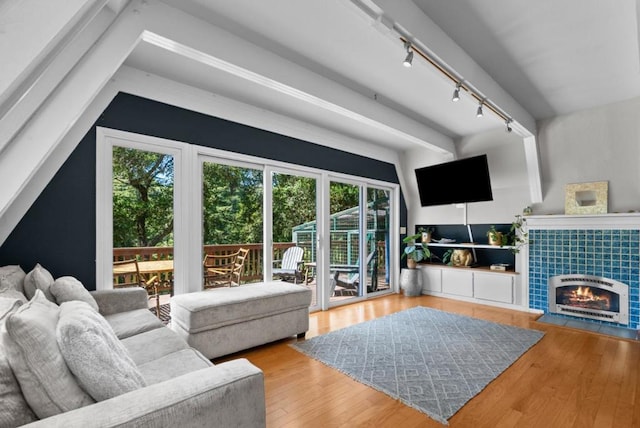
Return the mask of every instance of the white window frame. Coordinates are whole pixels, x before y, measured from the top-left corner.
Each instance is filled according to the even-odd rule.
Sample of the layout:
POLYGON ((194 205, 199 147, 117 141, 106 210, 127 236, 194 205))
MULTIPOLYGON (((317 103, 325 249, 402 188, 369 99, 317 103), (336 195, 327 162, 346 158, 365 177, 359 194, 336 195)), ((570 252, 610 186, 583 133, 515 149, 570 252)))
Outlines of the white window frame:
POLYGON ((113 224, 112 177, 113 147, 117 146, 173 155, 174 161, 174 198, 173 202, 174 212, 174 292, 178 294, 187 291, 185 286, 191 282, 189 276, 190 271, 186 266, 186 261, 191 258, 190 247, 187 237, 186 212, 181 207, 189 204, 190 194, 188 186, 189 180, 185 163, 190 157, 191 146, 187 144, 160 138, 101 127, 97 127, 96 134, 96 290, 113 289, 113 224))
MULTIPOLYGON (((206 161, 263 170, 264 196, 263 210, 264 222, 264 278, 270 278, 272 269, 271 180, 271 172, 311 177, 316 179, 317 237, 317 281, 323 284, 328 280, 322 268, 329 259, 329 248, 326 239, 329 222, 329 184, 331 180, 363 186, 362 197, 366 208, 366 191, 368 186, 390 191, 392 207, 390 233, 390 257, 389 264, 390 292, 399 292, 399 235, 392 232, 399 230, 399 217, 400 193, 398 184, 333 172, 277 161, 140 134, 100 127, 96 127, 96 289, 111 289, 113 285, 112 264, 113 256, 112 205, 112 146, 119 146, 169 154, 174 157, 174 294, 181 294, 201 290, 202 248, 202 221, 193 221, 194 214, 201 220, 202 206, 202 163, 206 161)), ((325 310, 330 307, 325 286, 318 288, 321 292, 317 299, 319 308, 325 310)), ((366 228, 366 211, 361 213, 360 229, 366 228)), ((359 248, 362 261, 364 249, 364 241, 359 248)))

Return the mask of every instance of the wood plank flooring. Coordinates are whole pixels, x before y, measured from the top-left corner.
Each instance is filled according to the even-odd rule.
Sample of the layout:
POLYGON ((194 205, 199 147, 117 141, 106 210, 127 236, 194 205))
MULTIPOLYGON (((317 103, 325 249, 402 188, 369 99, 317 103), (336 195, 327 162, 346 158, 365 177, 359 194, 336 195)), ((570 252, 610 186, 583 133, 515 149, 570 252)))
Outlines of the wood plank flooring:
MULTIPOLYGON (((448 421, 451 428, 516 427, 575 428, 640 427, 640 342, 622 339, 536 322, 538 315, 429 296, 409 297, 396 294, 311 314, 308 338, 415 306, 425 306, 495 322, 545 331, 545 337, 467 404, 448 421)), ((290 347, 298 339, 292 338, 225 357, 214 362, 241 357, 246 358, 264 371, 268 428, 321 427, 443 427, 429 417, 306 356, 290 347)))

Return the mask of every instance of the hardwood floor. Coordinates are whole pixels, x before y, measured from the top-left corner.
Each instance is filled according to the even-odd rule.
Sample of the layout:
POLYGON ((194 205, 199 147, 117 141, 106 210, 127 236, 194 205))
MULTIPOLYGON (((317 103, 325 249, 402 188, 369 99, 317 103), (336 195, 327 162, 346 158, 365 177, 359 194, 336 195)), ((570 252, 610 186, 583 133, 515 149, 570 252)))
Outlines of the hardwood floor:
MULTIPOLYGON (((311 314, 308 338, 357 323, 419 305, 511 325, 546 331, 544 338, 469 402, 448 421, 451 428, 512 427, 579 428, 640 427, 640 342, 627 340, 536 322, 537 315, 429 296, 410 297, 392 295, 311 314)), ((298 339, 292 338, 229 356, 215 361, 244 357, 263 370, 265 375, 267 422, 268 428, 293 427, 440 427, 444 426, 421 413, 314 360, 288 346, 298 339)))

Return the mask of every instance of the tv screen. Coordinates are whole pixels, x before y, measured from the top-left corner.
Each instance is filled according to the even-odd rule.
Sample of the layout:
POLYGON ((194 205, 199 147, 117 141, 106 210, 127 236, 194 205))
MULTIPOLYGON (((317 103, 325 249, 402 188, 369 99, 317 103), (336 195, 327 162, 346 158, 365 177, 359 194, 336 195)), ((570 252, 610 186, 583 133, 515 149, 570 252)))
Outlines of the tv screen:
POLYGON ((460 203, 487 201, 493 200, 487 157, 486 154, 416 169, 415 172, 420 199, 422 206, 429 206, 460 203))

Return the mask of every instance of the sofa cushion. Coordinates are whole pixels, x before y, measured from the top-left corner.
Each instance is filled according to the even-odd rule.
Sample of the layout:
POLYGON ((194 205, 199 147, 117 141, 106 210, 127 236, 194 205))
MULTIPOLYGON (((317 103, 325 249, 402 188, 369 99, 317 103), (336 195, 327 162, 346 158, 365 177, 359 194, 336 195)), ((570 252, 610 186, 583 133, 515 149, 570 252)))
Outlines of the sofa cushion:
POLYGON ((130 311, 117 313, 105 316, 105 318, 109 323, 115 332, 117 337, 121 339, 128 337, 158 328, 165 328, 164 324, 153 314, 147 309, 138 309, 130 311))
POLYGON ((48 300, 55 303, 55 299, 49 290, 50 286, 54 283, 54 279, 50 272, 38 263, 37 263, 35 267, 28 273, 26 275, 23 282, 25 296, 29 299, 33 298, 37 289, 41 290, 48 300))
POLYGON ((91 404, 95 401, 78 385, 75 378, 68 368, 57 344, 55 331, 59 316, 59 309, 57 305, 49 301, 41 290, 36 289, 33 299, 8 315, 5 322, 6 333, 3 337, 3 344, 7 352, 10 365, 19 383, 26 400, 37 416, 41 419, 91 404))
POLYGON ((14 290, 24 294, 24 279, 26 275, 22 268, 18 265, 9 265, 7 266, 0 267, 0 295, 8 290, 14 290))
POLYGON ((101 401, 144 387, 145 381, 124 346, 118 339, 107 321, 86 302, 76 300, 62 303, 60 307, 60 317, 56 328, 57 341, 68 367, 77 378, 80 385, 97 401, 101 401))
POLYGON ((65 302, 77 300, 87 302, 96 312, 99 310, 97 302, 91 294, 79 280, 71 276, 64 276, 56 279, 50 288, 51 293, 54 297, 57 304, 60 305, 65 302))
POLYGON ((200 352, 193 348, 187 348, 167 355, 139 366, 139 368, 147 384, 150 385, 174 378, 196 370, 208 367, 213 366, 213 363, 203 356, 200 352))
POLYGON ((277 314, 303 308, 308 308, 311 302, 312 294, 311 290, 303 286, 279 281, 245 285, 238 287, 223 288, 178 295, 170 298, 172 323, 176 323, 189 333, 195 333, 277 314))
POLYGON ((167 327, 155 329, 125 338, 121 340, 135 364, 140 365, 162 357, 176 351, 189 348, 188 343, 167 327))
MULTIPOLYGON (((37 420, 35 415, 27 403, 24 397, 17 381, 9 364, 4 347, 0 345, 0 404, 0 427, 16 427, 37 420)), ((0 336, 5 335, 5 320, 8 314, 16 311, 23 301, 17 299, 12 299, 0 297, 0 336)))

